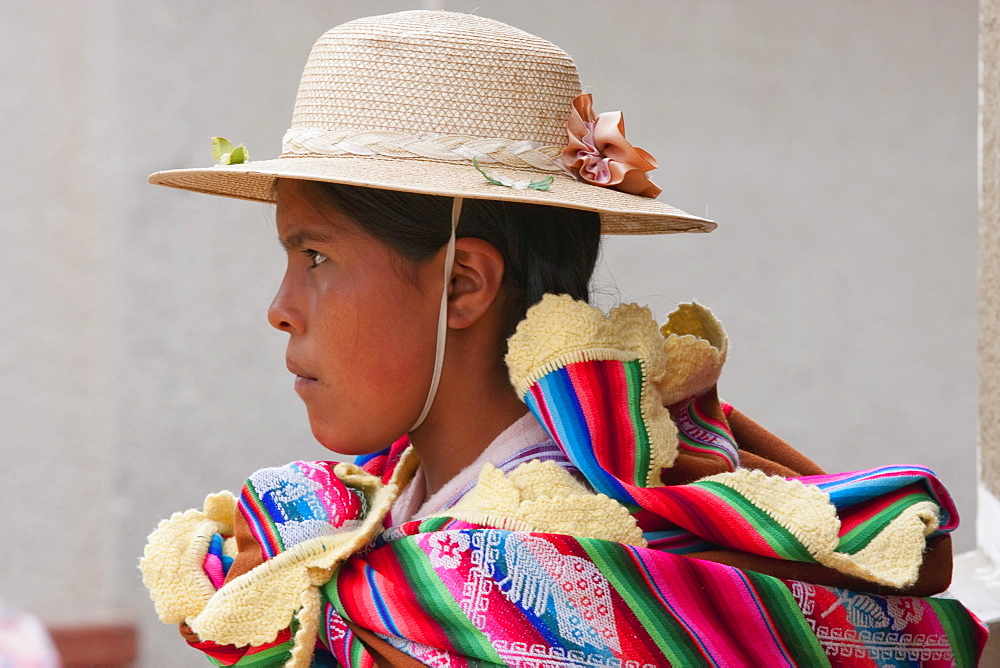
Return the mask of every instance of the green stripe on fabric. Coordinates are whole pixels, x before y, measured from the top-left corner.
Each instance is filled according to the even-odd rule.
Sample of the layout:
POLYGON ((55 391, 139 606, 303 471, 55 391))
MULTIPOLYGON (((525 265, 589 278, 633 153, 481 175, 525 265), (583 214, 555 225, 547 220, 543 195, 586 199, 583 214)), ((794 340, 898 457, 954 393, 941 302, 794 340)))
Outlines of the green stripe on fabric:
POLYGON ((363 659, 366 652, 366 648, 359 638, 352 632, 351 636, 349 652, 349 659, 351 662, 351 666, 359 666, 363 665, 363 659))
POLYGON ((831 664, 817 637, 811 629, 798 604, 786 585, 777 578, 752 571, 742 571, 756 591, 774 625, 775 630, 797 666, 827 667, 831 664))
POLYGON ((915 493, 902 498, 893 503, 872 517, 862 523, 840 538, 836 551, 848 554, 854 554, 865 548, 889 523, 899 517, 906 509, 915 504, 924 501, 933 501, 932 497, 924 493, 915 493))
POLYGON ((704 429, 712 432, 719 436, 728 442, 733 443, 733 436, 724 430, 704 420, 699 416, 696 403, 693 400, 688 409, 688 414, 695 423, 704 429))
POLYGON ((977 666, 976 653, 976 635, 974 629, 974 622, 959 601, 951 599, 944 599, 926 598, 925 600, 932 608, 936 614, 948 638, 957 668, 972 667, 977 666))
POLYGON ((650 446, 648 430, 641 410, 643 385, 643 373, 640 360, 635 360, 623 362, 628 394, 628 405, 630 413, 630 418, 634 428, 635 442, 633 451, 635 459, 634 478, 633 484, 638 487, 647 487, 650 462, 650 446))
POLYGON ((260 528, 263 534, 262 539, 269 542, 273 540, 277 546, 268 545, 267 549, 269 550, 276 546, 277 553, 284 551, 286 546, 284 544, 276 523, 271 516, 254 485, 249 479, 245 484, 253 501, 253 507, 251 511, 258 522, 264 524, 260 528))
POLYGON ((730 453, 723 448, 718 446, 697 441, 680 431, 678 433, 679 439, 695 450, 700 451, 710 451, 715 453, 719 453, 727 459, 731 458, 730 453))
POLYGON ((403 573, 426 612, 436 621, 457 652, 467 656, 503 665, 503 661, 487 638, 469 619, 432 567, 426 554, 415 540, 401 539, 392 544, 394 554, 398 557, 403 573))
POLYGON ((241 657, 236 663, 226 664, 206 655, 212 664, 228 668, 262 668, 270 666, 283 665, 291 656, 291 652, 294 646, 294 637, 299 627, 298 619, 293 617, 289 630, 292 638, 283 643, 259 652, 241 657))
POLYGON ((776 552, 784 559, 814 563, 817 562, 805 546, 787 529, 779 524, 776 520, 737 491, 721 483, 714 481, 701 481, 690 484, 710 491, 741 514, 776 552))
POLYGON ((645 631, 673 666, 711 666, 687 629, 671 615, 664 614, 664 606, 652 592, 643 573, 637 569, 627 549, 619 544, 608 541, 581 538, 577 540, 598 569, 633 612, 645 631))
POLYGON ((291 652, 294 642, 290 640, 282 644, 254 654, 241 657, 236 663, 228 664, 222 662, 210 656, 208 657, 211 663, 217 666, 228 668, 259 668, 269 666, 281 665, 291 657, 291 652))
POLYGON ((419 526, 419 533, 425 533, 439 531, 446 525, 452 521, 452 517, 445 516, 443 517, 436 517, 427 519, 421 522, 419 526))
MULTIPOLYGON (((337 577, 333 576, 321 589, 322 595, 334 608, 341 617, 346 620, 343 603, 339 594, 339 589, 337 585, 337 577)), ((352 631, 348 631, 350 638, 347 651, 349 656, 349 667, 361 666, 366 650, 363 644, 352 631)))

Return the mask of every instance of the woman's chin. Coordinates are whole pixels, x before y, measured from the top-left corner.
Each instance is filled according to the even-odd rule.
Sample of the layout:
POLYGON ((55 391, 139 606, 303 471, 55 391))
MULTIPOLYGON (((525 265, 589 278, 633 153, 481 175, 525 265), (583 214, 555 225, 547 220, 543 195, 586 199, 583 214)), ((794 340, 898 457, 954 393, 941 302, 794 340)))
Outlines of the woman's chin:
POLYGON ((370 437, 366 438, 344 433, 340 430, 331 428, 327 425, 311 423, 312 432, 315 439, 326 449, 338 455, 346 457, 353 457, 372 454, 380 451, 391 445, 397 439, 392 439, 372 441, 370 437))

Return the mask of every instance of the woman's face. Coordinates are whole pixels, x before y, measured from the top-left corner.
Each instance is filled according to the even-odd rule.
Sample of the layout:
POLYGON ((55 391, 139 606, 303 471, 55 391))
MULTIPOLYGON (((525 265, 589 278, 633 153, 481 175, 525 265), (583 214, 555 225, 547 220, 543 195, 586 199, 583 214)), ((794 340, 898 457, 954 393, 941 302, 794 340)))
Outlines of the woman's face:
POLYGON ((319 442, 332 451, 347 455, 367 454, 388 446, 411 427, 422 409, 433 368, 437 316, 443 267, 439 258, 415 267, 414 277, 401 275, 400 268, 405 261, 389 248, 361 231, 352 221, 324 202, 316 185, 305 181, 283 180, 278 185, 276 214, 279 239, 287 253, 287 270, 268 312, 269 324, 289 334, 286 361, 289 371, 295 375, 295 389, 306 405, 312 431, 319 442))

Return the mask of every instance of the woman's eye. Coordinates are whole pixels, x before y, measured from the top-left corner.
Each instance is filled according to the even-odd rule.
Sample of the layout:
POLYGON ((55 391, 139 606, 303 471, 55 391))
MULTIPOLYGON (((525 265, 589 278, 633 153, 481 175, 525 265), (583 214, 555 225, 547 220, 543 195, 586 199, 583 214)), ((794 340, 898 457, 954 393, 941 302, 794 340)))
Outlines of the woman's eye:
POLYGON ((311 249, 308 249, 303 251, 310 259, 313 267, 317 266, 324 262, 328 259, 325 255, 315 250, 311 249))

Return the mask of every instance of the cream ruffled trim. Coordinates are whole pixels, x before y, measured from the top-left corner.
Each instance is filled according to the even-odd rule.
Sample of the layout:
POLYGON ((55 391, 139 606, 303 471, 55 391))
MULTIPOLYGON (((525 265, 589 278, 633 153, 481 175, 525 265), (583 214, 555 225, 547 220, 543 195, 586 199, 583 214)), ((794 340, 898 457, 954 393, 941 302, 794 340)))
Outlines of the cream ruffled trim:
POLYGON ((594 494, 554 462, 534 460, 518 466, 506 475, 489 463, 483 466, 476 486, 454 506, 437 514, 476 524, 514 531, 556 533, 611 541, 644 547, 646 543, 640 529, 626 507, 603 494, 594 494))
POLYGON ((827 493, 815 486, 777 476, 769 476, 758 470, 740 469, 734 472, 718 474, 700 480, 718 482, 736 491, 766 513, 799 540, 819 563, 843 573, 895 588, 904 588, 916 582, 926 546, 926 537, 939 527, 939 510, 936 504, 928 501, 915 504, 886 526, 864 549, 853 555, 836 551, 841 523, 827 493))
POLYGON ((632 361, 638 359, 643 369, 643 385, 640 402, 640 410, 650 438, 650 467, 647 473, 646 486, 660 486, 660 472, 674 463, 677 455, 677 431, 665 407, 707 390, 717 382, 727 354, 728 341, 722 326, 709 310, 695 303, 683 304, 671 315, 662 329, 658 329, 649 310, 634 304, 626 304, 613 309, 606 317, 600 309, 565 295, 545 295, 539 303, 533 306, 508 342, 507 363, 511 382, 522 399, 532 386, 548 373, 576 362, 606 360, 632 361))
POLYGON ((728 353, 728 339, 721 324, 707 308, 694 302, 682 304, 670 315, 660 331, 663 336, 667 363, 667 372, 657 386, 662 396, 663 405, 669 406, 692 396, 698 395, 717 384, 728 353))
POLYGON ((149 591, 160 619, 163 623, 176 624, 201 611, 216 591, 202 567, 212 537, 215 533, 232 534, 236 499, 230 491, 223 491, 206 497, 202 511, 191 509, 183 513, 175 513, 168 519, 162 520, 150 536, 139 564, 144 584, 149 591))
POLYGON ((231 493, 225 492, 207 497, 204 511, 191 510, 164 520, 150 536, 140 566, 161 620, 167 623, 185 622, 202 640, 238 646, 259 645, 270 642, 297 617, 299 623, 291 658, 285 665, 290 668, 306 667, 310 663, 318 631, 320 607, 320 587, 327 583, 344 560, 369 543, 381 530, 383 520, 401 488, 412 476, 420 461, 411 448, 403 454, 389 483, 383 486, 381 481, 353 464, 339 463, 333 471, 341 480, 365 494, 370 510, 358 527, 344 532, 303 541, 215 590, 204 573, 202 564, 212 535, 216 532, 231 534, 236 501, 231 493))

